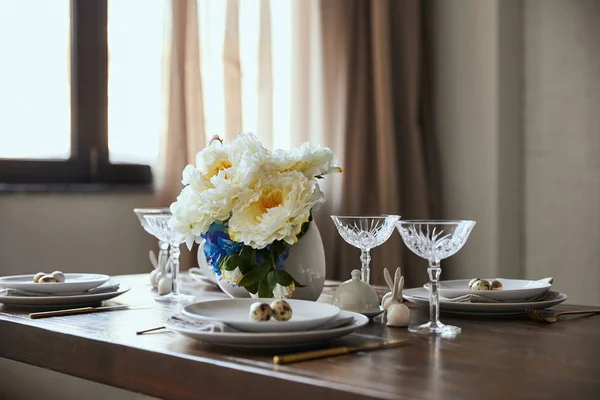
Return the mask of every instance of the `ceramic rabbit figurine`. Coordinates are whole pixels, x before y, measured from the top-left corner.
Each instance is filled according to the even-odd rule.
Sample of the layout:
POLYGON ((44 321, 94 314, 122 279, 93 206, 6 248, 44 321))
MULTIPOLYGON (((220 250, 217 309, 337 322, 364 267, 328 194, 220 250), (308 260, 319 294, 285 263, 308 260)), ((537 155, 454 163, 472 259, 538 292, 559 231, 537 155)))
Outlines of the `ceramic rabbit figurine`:
POLYGON ((397 267, 395 274, 393 282, 388 270, 384 268, 384 276, 386 281, 392 292, 387 293, 382 300, 382 305, 387 311, 387 325, 390 326, 403 327, 408 326, 410 319, 410 309, 402 303, 402 292, 404 284, 404 278, 401 274, 401 269, 397 267))

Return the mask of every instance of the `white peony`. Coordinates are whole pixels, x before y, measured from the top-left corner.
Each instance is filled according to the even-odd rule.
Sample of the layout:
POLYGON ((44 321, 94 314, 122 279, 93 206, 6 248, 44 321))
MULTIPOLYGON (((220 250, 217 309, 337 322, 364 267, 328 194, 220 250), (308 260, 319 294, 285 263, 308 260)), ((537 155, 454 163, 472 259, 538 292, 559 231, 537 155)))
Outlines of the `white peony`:
POLYGON ((295 289, 295 285, 293 281, 289 286, 283 286, 278 283, 276 284, 274 289, 273 290, 273 294, 275 298, 282 299, 286 299, 291 297, 295 289))
POLYGON ((179 195, 176 202, 171 205, 170 210, 173 215, 169 222, 170 227, 178 233, 183 236, 188 248, 190 249, 195 239, 208 230, 213 221, 211 215, 204 212, 201 206, 202 203, 200 193, 196 191, 190 186, 186 186, 179 195))
POLYGON ((295 170, 303 173, 306 177, 310 179, 335 172, 341 172, 342 168, 337 165, 337 161, 329 148, 310 144, 307 141, 298 148, 289 151, 281 150, 276 150, 273 154, 273 162, 277 170, 282 171, 295 170))
POLYGON ((221 171, 225 171, 227 172, 231 170, 233 166, 233 164, 229 156, 229 144, 214 140, 203 150, 197 153, 196 158, 196 167, 205 178, 209 179, 217 174, 221 171))
POLYGON ((231 161, 235 167, 235 176, 231 178, 238 184, 248 187, 253 185, 264 171, 272 162, 272 153, 265 149, 256 136, 250 133, 239 132, 238 137, 231 142, 229 149, 229 156, 231 161))
POLYGON ((277 240, 283 240, 291 245, 297 242, 297 236, 301 230, 302 224, 308 221, 311 208, 321 198, 321 193, 315 181, 308 178, 298 171, 290 171, 284 172, 272 171, 260 179, 255 188, 252 195, 247 201, 238 203, 234 206, 229 223, 229 234, 232 240, 243 243, 257 249, 261 249, 277 240))

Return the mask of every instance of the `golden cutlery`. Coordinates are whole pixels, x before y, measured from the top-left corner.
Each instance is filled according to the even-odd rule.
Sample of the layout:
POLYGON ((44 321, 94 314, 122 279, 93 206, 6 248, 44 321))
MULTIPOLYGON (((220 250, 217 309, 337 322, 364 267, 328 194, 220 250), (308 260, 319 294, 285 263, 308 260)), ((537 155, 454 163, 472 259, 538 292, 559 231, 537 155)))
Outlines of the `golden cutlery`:
POLYGON ((288 364, 290 363, 304 361, 352 353, 362 351, 367 351, 388 348, 398 346, 407 342, 408 342, 408 338, 403 340, 397 340, 363 344, 361 345, 349 347, 341 347, 319 350, 276 356, 273 357, 273 364, 288 364))
POLYGON ((166 327, 164 326, 159 326, 161 327, 157 327, 144 330, 136 332, 136 335, 141 335, 147 333, 164 329, 166 329, 166 327))
POLYGON ((112 311, 132 309, 143 308, 148 308, 151 306, 143 306, 117 305, 115 306, 95 307, 87 307, 72 309, 58 310, 42 312, 35 312, 29 314, 29 318, 34 319, 44 318, 48 317, 61 316, 81 314, 108 311, 112 311))
POLYGON ((543 316, 536 310, 530 309, 526 309, 528 316, 532 319, 542 323, 552 323, 557 322, 557 317, 561 315, 576 314, 588 314, 590 313, 595 314, 600 313, 600 309, 596 309, 575 311, 566 311, 558 312, 550 316, 543 316))

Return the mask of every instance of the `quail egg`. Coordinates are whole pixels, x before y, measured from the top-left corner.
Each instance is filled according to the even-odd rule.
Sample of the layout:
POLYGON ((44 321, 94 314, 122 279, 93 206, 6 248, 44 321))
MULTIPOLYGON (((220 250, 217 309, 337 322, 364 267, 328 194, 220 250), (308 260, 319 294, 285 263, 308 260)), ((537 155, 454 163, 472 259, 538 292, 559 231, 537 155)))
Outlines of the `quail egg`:
POLYGON ((51 275, 55 280, 57 282, 64 282, 65 280, 65 275, 60 271, 54 271, 51 275))
POLYGON ((501 282, 497 280, 493 280, 495 281, 492 281, 490 286, 491 288, 491 290, 502 290, 503 288, 503 286, 501 282))
POLYGON ((46 275, 44 272, 39 272, 34 276, 33 281, 34 283, 38 283, 40 279, 41 278, 46 275))
POLYGON ((256 302, 251 305, 249 314, 250 318, 254 321, 269 321, 272 315, 272 311, 269 305, 265 303, 256 302))
POLYGON ((475 282, 479 281, 481 279, 479 278, 474 278, 470 280, 468 286, 471 290, 475 282))
POLYGON ((490 284, 487 280, 483 279, 477 281, 472 285, 471 289, 474 290, 478 291, 485 290, 490 290, 490 284))
POLYGON ((43 275, 38 281, 38 283, 55 283, 56 281, 54 277, 50 275, 43 275))
POLYGON ((288 321, 292 316, 292 311, 291 307, 287 301, 283 300, 274 300, 270 305, 272 312, 272 317, 279 321, 288 321))

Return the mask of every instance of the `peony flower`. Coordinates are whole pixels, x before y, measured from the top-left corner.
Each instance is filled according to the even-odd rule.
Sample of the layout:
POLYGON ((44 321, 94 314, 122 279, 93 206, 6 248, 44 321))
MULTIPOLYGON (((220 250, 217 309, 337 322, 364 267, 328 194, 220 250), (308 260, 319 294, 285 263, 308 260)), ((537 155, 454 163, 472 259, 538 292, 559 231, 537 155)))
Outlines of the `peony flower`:
POLYGON ((189 250, 194 242, 203 233, 207 231, 213 221, 211 215, 202 211, 200 193, 196 191, 190 186, 186 186, 179 195, 176 202, 170 205, 170 209, 172 216, 169 222, 170 227, 176 232, 183 236, 189 250))
POLYGON ((259 181, 255 187, 252 195, 244 202, 239 202, 234 206, 229 223, 229 234, 232 240, 243 243, 257 249, 261 249, 277 240, 282 240, 290 244, 297 243, 297 236, 301 230, 302 224, 308 221, 311 209, 316 202, 320 200, 321 193, 315 181, 308 178, 298 171, 290 171, 284 172, 272 171, 259 181))
POLYGON ((244 276, 240 270, 237 266, 234 270, 230 271, 229 271, 225 269, 222 270, 222 276, 225 281, 233 285, 237 285, 241 280, 244 276))
POLYGON ((275 298, 282 299, 290 298, 295 290, 295 285, 293 281, 289 286, 283 286, 278 283, 276 284, 274 289, 273 290, 273 294, 275 298))
POLYGON ((332 173, 342 171, 342 167, 337 165, 337 161, 329 148, 317 146, 306 142, 298 148, 289 151, 281 150, 276 150, 273 154, 273 162, 278 170, 283 171, 293 170, 301 172, 310 179, 332 173))

